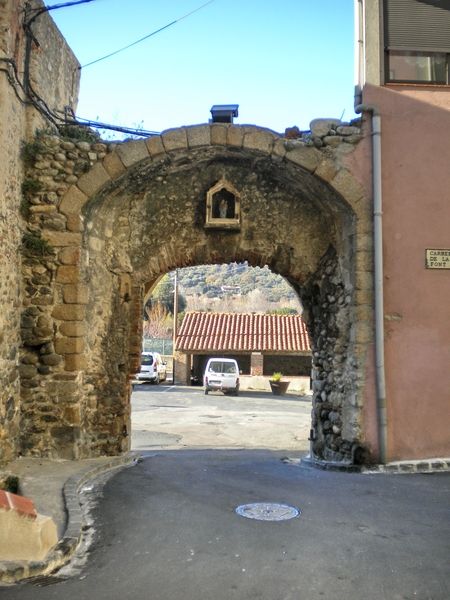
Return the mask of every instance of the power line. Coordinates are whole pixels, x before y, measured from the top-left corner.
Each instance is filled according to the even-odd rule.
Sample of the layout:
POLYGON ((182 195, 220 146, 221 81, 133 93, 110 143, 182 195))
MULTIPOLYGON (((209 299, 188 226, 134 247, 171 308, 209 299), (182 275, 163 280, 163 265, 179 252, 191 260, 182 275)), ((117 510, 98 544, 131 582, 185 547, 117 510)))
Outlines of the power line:
MULTIPOLYGON (((170 27, 182 20, 187 18, 215 1, 216 0, 209 0, 203 4, 195 9, 162 27, 139 39, 135 41, 130 44, 108 54, 79 67, 77 68, 80 69, 90 66, 113 56, 138 44, 145 40, 170 27)), ((83 0, 86 1, 93 1, 91 0, 83 0)))

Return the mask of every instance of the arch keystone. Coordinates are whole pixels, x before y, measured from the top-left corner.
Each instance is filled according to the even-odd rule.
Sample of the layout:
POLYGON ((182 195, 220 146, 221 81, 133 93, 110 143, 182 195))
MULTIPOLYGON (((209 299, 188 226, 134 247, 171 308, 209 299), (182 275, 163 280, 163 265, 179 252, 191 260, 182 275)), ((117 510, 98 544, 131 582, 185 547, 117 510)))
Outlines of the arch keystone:
POLYGON ((78 188, 88 196, 92 196, 104 185, 111 179, 108 173, 104 167, 102 163, 96 163, 91 169, 78 180, 77 184, 78 188))
POLYGON ((136 163, 149 157, 149 152, 145 140, 135 140, 131 141, 127 141, 117 145, 116 151, 125 167, 129 167, 136 163))
POLYGON ((164 147, 167 152, 175 150, 183 150, 188 149, 188 144, 187 139, 186 128, 180 128, 176 129, 170 129, 162 133, 161 136, 164 147))
POLYGON ((190 149, 191 148, 202 146, 209 146, 211 143, 210 129, 209 125, 195 125, 186 128, 188 145, 190 149))
POLYGON ((211 145, 227 145, 227 126, 223 124, 211 124, 210 127, 211 145))
POLYGON ((243 143, 244 135, 245 132, 243 127, 240 126, 228 125, 227 130, 227 145, 231 146, 242 147, 243 143))

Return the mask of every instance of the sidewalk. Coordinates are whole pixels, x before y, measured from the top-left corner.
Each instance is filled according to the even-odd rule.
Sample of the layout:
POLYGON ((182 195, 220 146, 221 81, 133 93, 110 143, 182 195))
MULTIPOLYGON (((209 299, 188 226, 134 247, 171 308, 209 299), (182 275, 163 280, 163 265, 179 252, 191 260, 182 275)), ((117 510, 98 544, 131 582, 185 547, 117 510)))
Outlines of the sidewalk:
POLYGON ((19 493, 31 499, 34 503, 38 513, 52 517, 57 526, 59 543, 43 561, 21 561, 13 562, 0 560, 0 582, 11 583, 21 579, 49 572, 65 563, 78 545, 82 531, 82 515, 78 497, 78 490, 89 480, 109 470, 119 468, 133 463, 139 456, 135 453, 130 453, 119 457, 104 457, 77 461, 23 458, 18 459, 9 464, 4 470, 17 475, 19 479, 19 493))

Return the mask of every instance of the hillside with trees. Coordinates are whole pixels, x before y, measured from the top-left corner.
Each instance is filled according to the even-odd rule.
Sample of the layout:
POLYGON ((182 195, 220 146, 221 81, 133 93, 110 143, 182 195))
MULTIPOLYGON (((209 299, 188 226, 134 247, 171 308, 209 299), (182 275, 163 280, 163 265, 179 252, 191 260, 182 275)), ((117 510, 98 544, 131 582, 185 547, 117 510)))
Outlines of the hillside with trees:
MULTIPOLYGON (((178 323, 181 324, 185 311, 248 312, 291 314, 301 313, 301 305, 295 292, 283 278, 271 272, 269 268, 249 267, 247 263, 233 263, 229 264, 199 266, 178 269, 178 323)), ((170 353, 173 322, 175 271, 162 277, 144 308, 144 318, 143 329, 144 339, 153 340, 147 349, 170 353), (162 343, 161 348, 157 343, 162 343)))
MULTIPOLYGON (((179 312, 197 310, 202 311, 211 310, 223 312, 281 312, 290 313, 301 312, 301 307, 297 296, 289 285, 282 277, 271 272, 268 267, 251 267, 246 263, 225 264, 198 266, 178 270, 179 312)), ((148 304, 146 311, 158 304, 162 304, 168 314, 173 314, 174 272, 164 276, 156 287, 148 304)))

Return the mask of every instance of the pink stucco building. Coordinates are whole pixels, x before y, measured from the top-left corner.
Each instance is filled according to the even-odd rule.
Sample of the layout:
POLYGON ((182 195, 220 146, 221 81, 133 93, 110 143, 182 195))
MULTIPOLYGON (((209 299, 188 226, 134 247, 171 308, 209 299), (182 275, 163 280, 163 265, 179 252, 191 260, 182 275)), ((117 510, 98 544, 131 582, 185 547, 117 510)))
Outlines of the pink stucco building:
MULTIPOLYGON (((380 222, 382 259, 378 271, 381 293, 378 303, 379 326, 377 359, 378 385, 379 423, 385 427, 385 452, 388 460, 450 456, 450 137, 450 1, 408 0, 355 0, 356 102, 364 116, 365 124, 381 142, 379 207, 374 210, 374 220, 380 222), (376 134, 381 124, 381 137, 376 134)), ((372 150, 369 140, 364 142, 352 159, 352 169, 370 191, 376 180, 377 143, 372 150), (364 167, 369 155, 373 162, 373 179, 364 167)), ((368 397, 365 405, 367 434, 375 446, 380 438, 375 429, 376 400, 368 397)))

